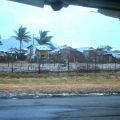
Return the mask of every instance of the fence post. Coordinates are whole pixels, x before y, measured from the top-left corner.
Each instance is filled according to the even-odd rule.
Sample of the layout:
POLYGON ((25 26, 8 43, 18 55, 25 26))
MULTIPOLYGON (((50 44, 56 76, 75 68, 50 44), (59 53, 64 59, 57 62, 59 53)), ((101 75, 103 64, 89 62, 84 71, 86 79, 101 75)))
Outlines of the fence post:
POLYGON ((96 68, 97 66, 96 65, 97 63, 96 58, 97 60, 96 56, 97 58, 96 51, 95 49, 95 73, 97 69, 96 68))
POLYGON ((70 65, 69 60, 69 55, 68 58, 68 73, 70 69, 70 66, 69 63, 70 65))
POLYGON ((117 65, 117 61, 115 59, 115 67, 114 71, 116 72, 117 68, 116 63, 117 65))
POLYGON ((13 65, 13 61, 12 63, 12 74, 14 70, 13 65))
POLYGON ((39 68, 38 73, 42 72, 41 71, 40 64, 40 57, 39 60, 39 65, 38 70, 39 68))
POLYGON ((14 69, 13 67, 13 63, 14 59, 13 57, 14 57, 12 53, 12 74, 14 69))

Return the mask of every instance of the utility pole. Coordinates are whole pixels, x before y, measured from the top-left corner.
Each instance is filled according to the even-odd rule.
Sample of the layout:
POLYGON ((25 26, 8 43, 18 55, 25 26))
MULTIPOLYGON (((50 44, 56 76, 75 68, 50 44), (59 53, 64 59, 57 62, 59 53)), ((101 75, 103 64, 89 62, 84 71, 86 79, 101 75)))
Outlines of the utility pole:
POLYGON ((33 47, 34 45, 34 33, 33 35, 33 47))

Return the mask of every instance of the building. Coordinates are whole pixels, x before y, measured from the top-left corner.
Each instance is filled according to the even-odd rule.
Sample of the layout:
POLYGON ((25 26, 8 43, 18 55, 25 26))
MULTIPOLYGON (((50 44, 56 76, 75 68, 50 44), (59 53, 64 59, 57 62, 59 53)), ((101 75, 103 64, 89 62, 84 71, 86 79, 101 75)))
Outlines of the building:
POLYGON ((33 45, 31 45, 26 48, 28 48, 27 55, 27 60, 32 61, 37 61, 35 60, 39 61, 43 61, 47 59, 49 59, 49 53, 51 50, 50 46, 48 45, 37 45, 39 46, 33 45))
POLYGON ((69 62, 84 62, 85 58, 83 54, 76 49, 73 48, 69 46, 63 45, 65 46, 62 46, 50 52, 50 55, 51 61, 58 62, 67 62, 69 59, 69 62))
POLYGON ((113 61, 114 62, 119 62, 120 64, 120 51, 118 50, 114 50, 116 51, 112 51, 113 61))

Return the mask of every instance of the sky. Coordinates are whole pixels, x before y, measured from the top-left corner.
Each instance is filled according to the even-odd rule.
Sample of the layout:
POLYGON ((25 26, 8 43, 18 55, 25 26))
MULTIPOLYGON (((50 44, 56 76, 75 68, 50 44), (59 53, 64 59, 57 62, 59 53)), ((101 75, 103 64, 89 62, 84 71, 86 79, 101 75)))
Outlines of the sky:
POLYGON ((43 8, 36 7, 22 4, 8 1, 6 0, 0 0, 0 5, 1 3, 0 10, 0 34, 2 37, 2 39, 6 39, 14 35, 13 31, 18 29, 22 24, 23 27, 27 27, 27 30, 30 31, 31 35, 35 34, 34 35, 36 38, 39 34, 39 30, 46 30, 50 31, 48 35, 52 35, 53 37, 52 42, 58 45, 68 45, 75 48, 86 47, 92 47, 96 48, 101 46, 108 45, 112 46, 113 49, 119 49, 120 51, 120 23, 119 19, 114 18, 102 15, 103 14, 97 13, 97 9, 81 7, 79 6, 70 6, 59 11, 53 11, 51 7, 50 6, 46 6, 43 8))

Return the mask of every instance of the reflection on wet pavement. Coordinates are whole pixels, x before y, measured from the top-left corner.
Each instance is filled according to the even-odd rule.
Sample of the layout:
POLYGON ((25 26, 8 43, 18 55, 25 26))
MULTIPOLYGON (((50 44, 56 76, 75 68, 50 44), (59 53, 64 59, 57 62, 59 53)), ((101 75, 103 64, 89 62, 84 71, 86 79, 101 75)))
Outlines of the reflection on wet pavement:
POLYGON ((120 118, 120 96, 77 96, 75 97, 53 97, 49 98, 31 99, 0 99, 0 120, 102 120, 111 120, 109 119, 115 120, 119 120, 120 118))

